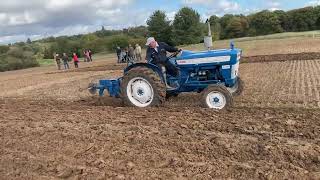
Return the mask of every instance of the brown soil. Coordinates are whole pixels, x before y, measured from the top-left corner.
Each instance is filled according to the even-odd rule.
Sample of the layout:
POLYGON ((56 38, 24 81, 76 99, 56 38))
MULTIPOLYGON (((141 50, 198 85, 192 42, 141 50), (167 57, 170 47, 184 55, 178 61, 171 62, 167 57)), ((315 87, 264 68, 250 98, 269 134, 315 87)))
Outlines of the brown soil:
POLYGON ((241 64, 240 69, 242 78, 246 84, 244 95, 235 98, 235 108, 229 112, 218 112, 199 107, 200 94, 183 94, 168 100, 162 107, 142 109, 123 107, 120 100, 108 97, 101 98, 88 94, 86 87, 89 82, 102 78, 113 78, 121 76, 122 70, 119 65, 111 65, 108 61, 108 67, 103 67, 101 63, 77 70, 65 71, 37 68, 29 70, 1 73, 0 82, 0 179, 167 179, 320 179, 320 87, 319 60, 312 61, 297 61, 241 64))
POLYGON ((302 53, 284 54, 279 54, 265 55, 251 56, 243 57, 241 62, 244 63, 253 63, 266 62, 283 61, 287 61, 306 60, 315 60, 320 59, 320 53, 318 52, 311 52, 307 53, 302 53))

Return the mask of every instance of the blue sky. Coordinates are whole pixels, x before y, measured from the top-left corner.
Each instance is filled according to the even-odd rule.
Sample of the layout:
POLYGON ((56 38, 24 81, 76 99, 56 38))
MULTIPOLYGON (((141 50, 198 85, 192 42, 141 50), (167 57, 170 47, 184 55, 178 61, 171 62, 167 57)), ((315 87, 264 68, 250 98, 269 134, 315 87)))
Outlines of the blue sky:
POLYGON ((28 37, 34 40, 51 36, 82 34, 95 31, 101 28, 102 25, 109 29, 120 29, 140 25, 144 25, 148 17, 156 10, 162 10, 166 12, 169 19, 172 20, 176 12, 181 8, 186 6, 191 7, 201 14, 202 21, 214 14, 222 17, 225 13, 238 14, 250 14, 264 9, 273 10, 281 9, 288 10, 314 5, 320 5, 320 0, 267 0, 263 1, 253 0, 159 0, 67 0, 9 0, 1 2, 0 10, 0 44, 6 44, 21 41, 25 41, 28 37))

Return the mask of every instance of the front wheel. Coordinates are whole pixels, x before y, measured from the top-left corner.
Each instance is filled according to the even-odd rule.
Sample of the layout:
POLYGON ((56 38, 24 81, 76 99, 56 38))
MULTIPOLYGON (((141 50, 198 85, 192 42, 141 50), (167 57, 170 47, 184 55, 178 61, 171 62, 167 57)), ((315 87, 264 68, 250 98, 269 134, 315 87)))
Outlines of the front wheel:
POLYGON ((233 107, 233 99, 231 94, 226 87, 225 87, 221 85, 212 85, 208 87, 202 92, 202 103, 203 107, 208 108, 219 110, 227 110, 233 107))

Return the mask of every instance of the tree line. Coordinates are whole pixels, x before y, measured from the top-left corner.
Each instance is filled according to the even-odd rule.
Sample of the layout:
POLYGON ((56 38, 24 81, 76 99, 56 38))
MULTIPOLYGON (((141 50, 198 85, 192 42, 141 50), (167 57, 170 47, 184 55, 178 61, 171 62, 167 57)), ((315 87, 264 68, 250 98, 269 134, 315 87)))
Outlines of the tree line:
MULTIPOLYGON (((209 18, 209 20, 214 37, 215 40, 222 39, 239 38, 241 37, 265 35, 286 32, 296 32, 316 30, 320 30, 320 6, 315 7, 308 7, 287 11, 279 10, 273 11, 265 10, 249 15, 235 14, 225 14, 224 16, 220 17, 213 15, 209 18)), ((155 11, 147 21, 148 28, 148 32, 159 40, 169 42, 176 45, 199 43, 202 39, 202 35, 207 32, 206 26, 201 22, 199 13, 192 8, 184 7, 178 11, 173 21, 169 21, 164 11, 155 11)))
MULTIPOLYGON (((67 53, 77 52, 80 57, 83 49, 89 48, 95 53, 108 51, 112 51, 118 46, 125 47, 131 44, 133 45, 137 43, 143 46, 146 37, 151 36, 155 37, 159 41, 164 41, 171 45, 180 45, 195 44, 203 42, 203 37, 208 31, 205 22, 202 21, 199 13, 194 9, 187 7, 182 7, 176 14, 171 22, 164 11, 157 10, 147 19, 146 26, 141 26, 118 30, 107 30, 102 26, 101 30, 85 35, 54 37, 48 38, 38 41, 44 43, 50 43, 50 46, 45 48, 43 53, 45 58, 50 58, 53 52, 60 52, 64 51, 67 53)), ((278 10, 274 11, 265 10, 248 15, 238 14, 226 14, 221 17, 213 15, 209 18, 213 34, 215 40, 264 35, 285 32, 291 32, 308 31, 320 29, 320 6, 315 7, 308 7, 287 11, 278 10)))
MULTIPOLYGON (((117 46, 126 47, 130 44, 139 44, 143 46, 147 36, 154 36, 158 41, 164 41, 171 45, 180 45, 195 44, 203 42, 203 37, 207 32, 207 26, 201 19, 200 14, 194 9, 187 7, 182 7, 176 14, 171 22, 164 11, 157 10, 148 18, 145 26, 132 27, 120 30, 107 30, 102 26, 101 30, 92 33, 80 35, 54 37, 50 37, 35 41, 29 39, 25 42, 21 42, 4 46, 0 46, 0 71, 18 69, 33 66, 38 66, 36 59, 53 59, 53 53, 64 53, 71 54, 75 52, 80 58, 83 54, 83 50, 90 49, 95 53, 104 52, 113 52, 117 46)), ((214 40, 235 38, 264 35, 285 32, 295 32, 316 30, 320 30, 320 6, 308 7, 287 11, 278 10, 274 11, 265 10, 248 15, 238 14, 226 14, 221 17, 213 15, 208 19, 211 25, 211 30, 213 33, 214 40)))

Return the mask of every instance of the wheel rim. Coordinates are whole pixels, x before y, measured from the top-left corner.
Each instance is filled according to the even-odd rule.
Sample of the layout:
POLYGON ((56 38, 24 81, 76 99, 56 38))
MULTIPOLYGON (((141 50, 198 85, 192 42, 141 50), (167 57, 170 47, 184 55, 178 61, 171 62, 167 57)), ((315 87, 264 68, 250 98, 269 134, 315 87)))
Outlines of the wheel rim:
POLYGON ((150 105, 151 104, 154 97, 154 92, 152 87, 150 83, 145 79, 141 77, 137 77, 130 80, 127 86, 127 94, 129 99, 135 106, 140 107, 146 107, 150 105))
POLYGON ((213 91, 209 93, 206 98, 206 102, 209 108, 216 109, 223 109, 226 105, 227 103, 225 95, 220 92, 216 91, 213 91))

